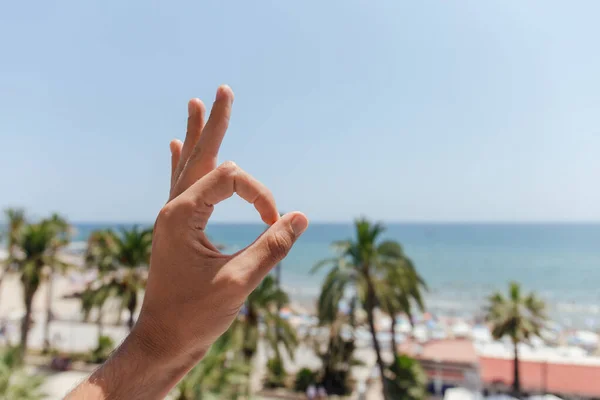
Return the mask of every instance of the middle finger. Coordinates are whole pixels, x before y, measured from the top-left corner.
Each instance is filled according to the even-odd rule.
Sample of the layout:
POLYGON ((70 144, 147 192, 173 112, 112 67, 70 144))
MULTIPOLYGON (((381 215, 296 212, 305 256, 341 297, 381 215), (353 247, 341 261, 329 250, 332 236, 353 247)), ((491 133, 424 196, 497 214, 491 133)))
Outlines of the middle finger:
POLYGON ((210 116, 184 168, 176 185, 175 196, 176 196, 184 191, 205 175, 216 168, 218 153, 229 123, 234 96, 232 91, 228 86, 224 85, 217 90, 216 98, 212 108, 210 116))

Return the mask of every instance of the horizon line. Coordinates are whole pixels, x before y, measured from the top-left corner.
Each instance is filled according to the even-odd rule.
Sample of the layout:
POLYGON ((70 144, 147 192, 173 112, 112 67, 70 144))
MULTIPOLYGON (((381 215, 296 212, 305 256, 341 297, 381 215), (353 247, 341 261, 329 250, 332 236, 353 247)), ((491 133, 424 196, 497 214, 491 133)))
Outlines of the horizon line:
MULTIPOLYGON (((372 219, 366 218, 374 222, 386 224, 425 225, 456 225, 460 224, 465 225, 469 224, 476 225, 515 225, 519 224, 526 225, 546 225, 550 224, 559 225, 572 225, 576 224, 587 225, 591 225, 600 224, 600 220, 392 220, 372 219)), ((119 225, 117 224, 128 225, 151 225, 155 222, 127 221, 96 221, 74 220, 69 223, 74 224, 119 225)), ((254 222, 246 220, 234 221, 218 220, 220 221, 209 221, 209 224, 230 225, 267 225, 259 221, 254 222)), ((348 220, 310 220, 311 225, 315 224, 322 225, 326 224, 331 225, 343 225, 352 224, 356 218, 348 220)))

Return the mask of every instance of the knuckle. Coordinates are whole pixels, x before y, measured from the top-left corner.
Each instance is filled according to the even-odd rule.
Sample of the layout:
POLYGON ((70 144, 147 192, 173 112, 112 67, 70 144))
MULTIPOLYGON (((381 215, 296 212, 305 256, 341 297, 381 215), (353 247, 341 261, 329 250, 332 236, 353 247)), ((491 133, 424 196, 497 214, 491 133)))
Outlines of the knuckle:
POLYGON ((237 292, 238 291, 246 287, 248 283, 248 279, 247 278, 244 274, 239 271, 235 271, 235 272, 229 274, 226 279, 227 286, 237 292))
POLYGON ((284 258, 288 253, 292 245, 292 238, 287 233, 281 232, 276 232, 267 237, 267 246, 270 256, 273 261, 278 261, 284 258))
POLYGON ((235 162, 231 161, 226 161, 218 167, 218 170, 223 174, 227 176, 232 176, 236 174, 239 169, 239 168, 235 162))
POLYGON ((168 203, 160 210, 157 219, 157 223, 167 222, 172 218, 173 212, 173 207, 171 203, 168 203))
POLYGON ((157 219, 157 224, 168 224, 177 223, 178 219, 180 221, 182 216, 188 216, 192 214, 196 208, 195 204, 192 200, 188 199, 183 199, 179 198, 175 200, 170 202, 164 206, 159 212, 157 219))

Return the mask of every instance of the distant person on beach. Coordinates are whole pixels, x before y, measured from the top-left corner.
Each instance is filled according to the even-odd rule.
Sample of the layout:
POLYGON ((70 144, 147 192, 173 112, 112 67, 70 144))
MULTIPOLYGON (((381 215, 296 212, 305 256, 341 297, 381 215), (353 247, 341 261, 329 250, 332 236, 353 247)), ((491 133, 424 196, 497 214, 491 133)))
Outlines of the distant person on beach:
POLYGON ((319 386, 317 392, 318 399, 323 400, 327 399, 327 393, 326 389, 322 386, 319 386))
POLYGON ((313 384, 310 384, 307 388, 306 392, 306 396, 308 400, 315 400, 317 395, 317 390, 313 384))
POLYGON ((236 317, 246 298, 277 263, 284 258, 308 225, 307 216, 297 211, 280 217, 272 194, 265 186, 231 161, 217 166, 218 152, 229 123, 234 96, 229 86, 220 86, 209 117, 205 124, 205 106, 196 98, 188 103, 188 123, 185 141, 173 140, 171 144, 171 180, 169 200, 159 213, 154 228, 151 263, 144 300, 138 321, 127 338, 103 365, 65 398, 70 400, 137 399, 163 399, 185 374, 201 360, 215 340, 227 330, 236 317), (215 205, 236 193, 253 205, 269 228, 246 248, 232 255, 221 254, 205 235, 204 231, 215 205))

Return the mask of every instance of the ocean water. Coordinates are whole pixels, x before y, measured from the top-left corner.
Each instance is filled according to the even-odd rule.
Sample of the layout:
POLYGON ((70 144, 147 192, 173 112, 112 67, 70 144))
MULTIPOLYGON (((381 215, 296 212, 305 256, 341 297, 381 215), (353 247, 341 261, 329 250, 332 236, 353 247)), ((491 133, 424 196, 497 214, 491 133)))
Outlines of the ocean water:
MULTIPOLYGON (((558 322, 567 327, 600 328, 600 224, 388 224, 383 238, 399 241, 429 285, 428 308, 435 312, 454 315, 471 314, 481 311, 486 297, 495 290, 505 290, 510 280, 518 281, 528 290, 535 290, 549 305, 551 314, 558 322)), ((325 270, 313 275, 308 272, 316 262, 333 254, 329 245, 334 241, 353 237, 352 224, 327 224, 313 223, 299 240, 283 263, 282 282, 294 298, 307 298, 317 295, 325 270)), ((208 226, 207 233, 214 242, 226 245, 228 252, 236 252, 252 242, 263 231, 264 226, 256 224, 213 224, 208 226)), ((84 241, 92 230, 116 225, 77 224, 77 241, 84 241)))

